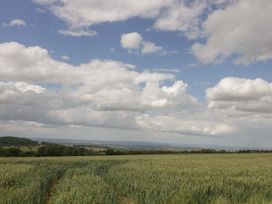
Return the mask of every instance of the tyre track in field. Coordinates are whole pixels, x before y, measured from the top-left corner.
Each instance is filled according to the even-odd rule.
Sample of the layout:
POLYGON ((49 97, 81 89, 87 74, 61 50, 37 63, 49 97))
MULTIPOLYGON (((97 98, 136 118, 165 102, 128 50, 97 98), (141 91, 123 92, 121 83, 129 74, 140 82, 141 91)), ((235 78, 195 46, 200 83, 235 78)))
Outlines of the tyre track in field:
POLYGON ((124 162, 120 162, 114 163, 114 162, 107 165, 103 165, 99 166, 96 170, 95 175, 100 177, 103 181, 111 187, 117 199, 117 203, 120 204, 136 204, 137 202, 127 197, 118 189, 110 183, 110 181, 105 178, 105 177, 113 166, 120 165, 125 163, 129 161, 122 161, 124 162), (101 170, 103 171, 98 171, 101 170))
POLYGON ((48 188, 44 195, 42 199, 42 203, 45 204, 49 204, 51 199, 52 195, 56 192, 57 186, 61 181, 65 173, 65 171, 60 171, 62 172, 57 172, 59 173, 50 180, 48 188))
POLYGON ((48 204, 49 203, 53 193, 56 191, 56 187, 58 180, 54 178, 53 178, 50 183, 48 191, 47 190, 46 194, 44 198, 44 204, 48 204))
POLYGON ((118 189, 114 188, 113 189, 113 190, 117 198, 118 203, 121 204, 135 204, 137 203, 133 200, 123 195, 118 189))

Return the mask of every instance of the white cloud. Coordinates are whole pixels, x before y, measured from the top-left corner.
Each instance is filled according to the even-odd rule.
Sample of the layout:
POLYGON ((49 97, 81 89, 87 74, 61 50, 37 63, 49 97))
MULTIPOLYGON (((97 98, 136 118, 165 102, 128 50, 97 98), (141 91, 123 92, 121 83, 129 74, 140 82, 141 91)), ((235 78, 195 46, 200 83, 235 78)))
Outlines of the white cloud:
POLYGON ((140 53, 144 55, 151 54, 155 54, 155 53, 163 55, 168 54, 174 54, 177 52, 175 51, 167 51, 162 48, 162 47, 157 45, 153 42, 145 41, 142 36, 138 33, 137 32, 133 32, 131 33, 126 33, 121 35, 121 39, 120 42, 122 47, 129 50, 129 52, 131 52, 135 51, 140 53))
POLYGON ((18 136, 20 132, 21 134, 26 131, 30 131, 29 130, 32 132, 33 131, 41 132, 44 126, 44 124, 31 121, 11 121, 0 120, 0 126, 1 130, 5 130, 10 131, 10 130, 14 131, 18 131, 18 136))
POLYGON ((14 96, 19 97, 17 96, 25 94, 27 93, 40 94, 44 93, 46 89, 42 87, 24 82, 1 82, 0 80, 0 96, 1 102, 2 102, 10 97, 14 98, 14 96))
MULTIPOLYGON (((191 1, 181 0, 155 0, 147 1, 141 0, 133 2, 125 0, 118 0, 114 1, 102 0, 98 2, 94 0, 80 0, 76 1, 52 0, 32 0, 37 3, 47 8, 68 25, 68 29, 59 31, 61 33, 65 35, 76 36, 92 36, 97 33, 89 29, 98 24, 124 21, 136 17, 153 19, 154 23, 153 28, 157 30, 179 32, 191 39, 196 39, 202 37, 207 37, 206 43, 195 43, 192 48, 192 52, 202 63, 218 63, 229 57, 233 57, 236 64, 250 64, 255 62, 271 60, 272 56, 272 47, 270 38, 272 30, 272 27, 270 22, 272 5, 270 1, 264 0, 257 1, 251 0, 195 0, 191 1)), ((161 51, 161 47, 151 42, 146 41, 146 45, 143 50, 143 53, 166 53, 161 51)))
POLYGON ((161 53, 163 52, 163 48, 159 46, 152 42, 143 41, 142 43, 142 47, 141 52, 143 54, 161 53))
POLYGON ((220 121, 211 121, 211 118, 199 119, 195 115, 200 113, 193 114, 193 113, 188 114, 184 113, 181 115, 174 115, 162 116, 164 115, 152 117, 147 115, 142 115, 137 118, 136 122, 140 127, 153 130, 157 130, 165 132, 172 132, 181 134, 186 135, 207 135, 211 136, 220 135, 227 135, 231 134, 235 132, 235 127, 233 127, 220 121))
POLYGON ((7 82, 7 85, 12 86, 14 86, 15 89, 20 92, 23 93, 30 92, 28 91, 33 92, 39 94, 43 93, 45 90, 45 88, 35 85, 30 84, 23 82, 16 82, 13 84, 9 82, 7 82))
POLYGON ((162 111, 166 112, 177 109, 181 110, 185 108, 197 106, 197 100, 187 93, 187 86, 184 82, 174 80, 174 75, 168 73, 144 72, 139 72, 135 70, 133 65, 125 64, 121 62, 108 60, 94 60, 88 63, 75 66, 52 59, 47 50, 37 46, 33 47, 27 47, 15 42, 6 43, 0 44, 0 119, 7 120, 33 121, 38 123, 75 125, 98 126, 124 128, 139 128, 135 122, 135 117, 149 111, 162 111), (47 83, 56 84, 60 84, 57 89, 46 89, 47 83), (166 80, 174 81, 173 85, 163 85, 166 80))
POLYGON ((206 95, 207 93, 208 104, 209 108, 213 109, 226 110, 240 111, 244 112, 267 113, 272 113, 272 106, 271 108, 272 101, 272 84, 262 79, 254 79, 256 80, 237 78, 232 78, 228 77, 223 79, 215 86, 211 88, 207 89, 206 95))
POLYGON ((136 32, 133 32, 131 33, 122 34, 121 36, 121 40, 120 42, 122 47, 126 49, 138 49, 140 46, 143 39, 141 35, 140 34, 136 32))
POLYGON ((103 86, 108 83, 113 83, 130 81, 137 84, 140 83, 144 83, 148 81, 152 81, 156 82, 174 79, 174 76, 170 74, 155 73, 145 72, 139 73, 134 70, 135 66, 130 64, 126 64, 121 62, 109 60, 99 61, 101 60, 94 60, 88 63, 75 67, 72 65, 52 59, 47 50, 37 46, 29 47, 25 47, 24 45, 14 42, 9 42, 0 44, 0 60, 1 64, 0 75, 0 80, 20 81, 23 80, 28 82, 61 83, 67 86, 74 86, 82 83, 82 81, 90 84, 92 88, 103 86), (97 78, 97 75, 101 75, 105 77, 97 78), (104 76, 104 72, 110 74, 104 76))
POLYGON ((151 0, 147 1, 143 0, 132 1, 126 0, 102 0, 98 1, 94 0, 80 0, 74 1, 70 0, 66 1, 62 0, 33 0, 33 2, 46 7, 56 16, 67 24, 70 30, 79 29, 85 29, 98 24, 124 21, 135 17, 153 19, 154 23, 153 28, 165 31, 174 31, 184 33, 188 38, 192 39, 201 36, 201 31, 200 27, 202 20, 202 16, 212 11, 215 7, 222 8, 236 0, 195 0, 191 1, 183 0, 151 0))
POLYGON ((116 50, 116 48, 112 47, 110 49, 111 52, 115 52, 116 50))
POLYGON ((196 43, 192 48, 194 54, 202 63, 216 63, 221 61, 228 57, 235 56, 234 61, 237 64, 248 64, 260 61, 264 61, 272 59, 272 42, 271 44, 272 26, 271 22, 272 16, 272 1, 262 0, 257 1, 253 0, 240 0, 223 10, 217 10, 210 14, 207 19, 203 24, 204 29, 208 38, 205 44, 196 43))
MULTIPOLYGON (((270 21, 271 17, 272 2, 265 0, 256 1, 252 0, 195 0, 191 1, 183 0, 156 0, 146 1, 142 0, 133 2, 125 0, 120 0, 112 1, 102 0, 98 2, 93 0, 63 1, 65 0, 32 0, 35 2, 47 8, 68 25, 67 35, 70 31, 70 35, 82 36, 75 33, 78 30, 87 30, 96 24, 109 23, 128 20, 135 17, 152 19, 154 23, 152 28, 156 30, 179 32, 190 39, 207 38, 206 43, 195 43, 192 47, 192 53, 197 57, 199 61, 206 64, 211 63, 219 63, 228 58, 233 58, 235 63, 245 65, 262 61, 267 61, 272 59, 272 47, 270 38, 272 31, 272 27, 270 21)), ((144 49, 139 52, 143 54, 152 53, 169 54, 169 52, 162 51, 162 47, 157 45, 152 42, 146 41, 144 49)), ((95 31, 91 31, 93 36, 95 31)))
POLYGON ((3 23, 3 26, 14 27, 21 27, 26 26, 26 22, 24 20, 20 19, 15 19, 11 20, 11 21, 7 23, 3 23))
POLYGON ((70 57, 66 55, 64 55, 60 57, 62 58, 62 59, 66 61, 70 60, 70 57))
POLYGON ((43 9, 39 8, 36 8, 36 11, 40 13, 47 13, 47 11, 43 9))
POLYGON ((157 30, 168 31, 172 31, 179 32, 186 36, 189 39, 193 40, 203 36, 203 31, 201 27, 202 21, 206 18, 205 15, 209 15, 213 10, 225 8, 229 5, 234 4, 232 3, 238 0, 195 0, 191 1, 181 0, 176 0, 169 4, 166 10, 165 8, 156 19, 153 28, 157 30))
POLYGON ((133 17, 152 18, 156 17, 159 13, 162 8, 168 5, 174 1, 172 0, 154 0, 146 1, 142 0, 134 1, 120 0, 110 1, 106 0, 102 0, 98 2, 94 0, 80 0, 74 1, 52 0, 33 0, 37 3, 43 5, 48 6, 51 11, 58 17, 67 23, 70 27, 75 28, 80 28, 107 22, 123 21, 133 17))
POLYGON ((68 82, 69 78, 67 71, 71 66, 67 64, 53 60, 50 56, 47 50, 41 48, 37 46, 29 47, 25 47, 24 45, 14 42, 9 42, 0 44, 0 80, 20 81, 22 80, 28 82, 50 82, 55 83, 59 82, 60 78, 62 83, 68 82))
POLYGON ((166 132, 170 134, 209 136, 220 136, 227 137, 231 135, 243 134, 250 130, 255 130, 261 127, 271 131, 272 111, 271 107, 272 97, 272 84, 261 79, 254 80, 234 78, 225 78, 216 85, 207 90, 208 107, 204 104, 200 104, 197 99, 188 93, 188 85, 181 81, 176 81, 174 74, 145 71, 139 72, 133 65, 111 60, 93 60, 87 63, 76 66, 52 59, 47 50, 37 46, 27 47, 15 42, 0 44, 0 112, 1 124, 15 124, 11 121, 18 121, 20 125, 29 123, 42 124, 43 128, 47 126, 54 127, 77 125, 75 126, 92 126, 158 132, 166 132), (57 85, 56 89, 49 88, 55 84, 57 85))
POLYGON ((57 32, 65 36, 77 37, 88 36, 93 36, 97 35, 97 32, 95 31, 88 30, 84 30, 80 29, 82 30, 60 30, 57 32))
POLYGON ((157 69, 152 69, 152 71, 157 72, 174 73, 179 73, 180 71, 180 69, 176 69, 166 68, 155 68, 157 69))
POLYGON ((198 37, 200 34, 200 25, 201 21, 200 17, 203 13, 207 6, 207 5, 206 1, 192 1, 191 5, 186 5, 184 1, 175 1, 171 4, 167 10, 160 15, 153 26, 155 29, 167 31, 176 31, 183 32, 189 39, 193 39, 198 37))

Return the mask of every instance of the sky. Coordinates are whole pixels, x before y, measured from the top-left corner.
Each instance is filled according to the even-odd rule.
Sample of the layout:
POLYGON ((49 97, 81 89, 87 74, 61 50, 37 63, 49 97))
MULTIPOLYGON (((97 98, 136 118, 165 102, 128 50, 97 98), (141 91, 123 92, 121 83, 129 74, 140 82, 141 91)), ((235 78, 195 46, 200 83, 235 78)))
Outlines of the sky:
POLYGON ((10 135, 41 138, 105 140, 146 141, 188 144, 272 148, 272 68, 272 2, 268 0, 147 0, 130 1, 126 0, 20 0, 2 0, 0 4, 0 135, 10 135))

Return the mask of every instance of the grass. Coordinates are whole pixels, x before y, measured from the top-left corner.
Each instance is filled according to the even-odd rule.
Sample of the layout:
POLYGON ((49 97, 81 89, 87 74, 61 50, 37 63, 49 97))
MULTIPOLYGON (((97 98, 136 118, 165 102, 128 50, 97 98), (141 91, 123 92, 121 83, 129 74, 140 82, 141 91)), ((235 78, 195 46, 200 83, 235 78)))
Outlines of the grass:
POLYGON ((158 204, 163 203, 248 203, 272 203, 272 154, 268 153, 255 154, 214 154, 156 155, 79 157, 22 158, 0 158, 0 203, 55 203, 59 204, 70 203, 99 203, 103 204, 122 203, 158 204))

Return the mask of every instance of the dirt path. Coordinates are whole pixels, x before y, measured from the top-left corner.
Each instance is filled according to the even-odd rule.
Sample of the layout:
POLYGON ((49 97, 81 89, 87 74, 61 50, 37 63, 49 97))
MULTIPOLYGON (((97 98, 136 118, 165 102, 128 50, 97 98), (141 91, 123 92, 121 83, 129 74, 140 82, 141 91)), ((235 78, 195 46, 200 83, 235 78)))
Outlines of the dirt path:
POLYGON ((135 204, 135 203, 132 199, 122 196, 118 196, 118 198, 119 204, 135 204))
POLYGON ((59 181, 55 178, 53 178, 50 183, 50 185, 47 192, 46 193, 44 197, 44 202, 42 203, 47 204, 50 202, 50 199, 52 195, 56 190, 57 181, 59 181))
POLYGON ((50 182, 49 188, 48 189, 44 196, 43 201, 42 203, 47 204, 49 204, 51 199, 51 198, 56 191, 57 187, 57 186, 60 182, 60 181, 62 178, 62 176, 58 178, 58 177, 51 178, 53 179, 50 182))

